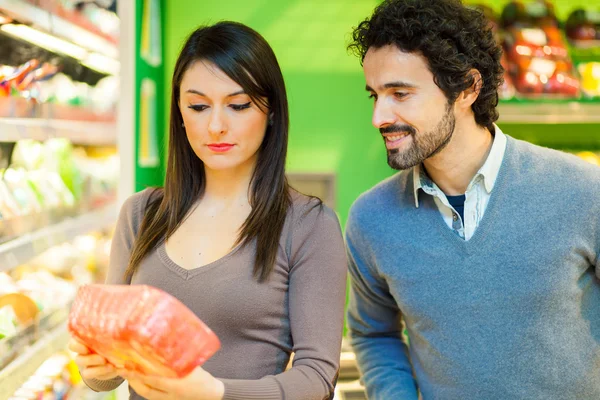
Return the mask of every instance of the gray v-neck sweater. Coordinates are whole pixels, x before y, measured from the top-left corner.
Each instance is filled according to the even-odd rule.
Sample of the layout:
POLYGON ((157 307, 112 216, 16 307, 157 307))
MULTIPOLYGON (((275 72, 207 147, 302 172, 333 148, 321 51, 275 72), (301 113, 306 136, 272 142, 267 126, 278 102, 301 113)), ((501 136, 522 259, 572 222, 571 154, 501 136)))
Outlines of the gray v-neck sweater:
POLYGON ((469 399, 588 400, 600 398, 600 169, 573 156, 536 146, 508 137, 506 153, 485 214, 472 238, 467 242, 449 229, 430 195, 418 192, 420 205, 416 209, 411 172, 397 174, 360 197, 352 207, 346 230, 352 282, 348 321, 352 342, 370 399, 396 399, 417 400, 417 388, 425 400, 462 400, 469 399), (401 318, 407 324, 409 345, 402 341, 401 318))
MULTIPOLYGON (((184 269, 169 258, 162 243, 144 259, 130 283, 123 279, 133 244, 151 191, 146 190, 130 197, 122 207, 113 240, 107 284, 147 284, 161 289, 175 296, 204 321, 220 337, 222 348, 202 367, 225 383, 225 400, 259 399, 318 400, 331 398, 339 367, 346 285, 346 258, 339 222, 334 212, 326 207, 315 207, 315 201, 294 192, 293 202, 282 233, 274 271, 266 283, 258 283, 252 275, 255 246, 238 247, 224 257, 210 264, 191 270, 184 269), (293 351, 295 355, 292 368, 285 370, 293 351)), ((109 381, 88 381, 88 386, 97 391, 111 391, 122 383, 120 378, 109 381)), ((130 390, 132 399, 142 399, 134 391, 130 390)))

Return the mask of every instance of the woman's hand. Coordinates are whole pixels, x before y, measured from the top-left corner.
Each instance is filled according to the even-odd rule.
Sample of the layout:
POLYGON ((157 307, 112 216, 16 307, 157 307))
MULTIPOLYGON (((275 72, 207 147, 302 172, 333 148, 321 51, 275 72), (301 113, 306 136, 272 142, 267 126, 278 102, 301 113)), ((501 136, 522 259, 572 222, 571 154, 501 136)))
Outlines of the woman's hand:
POLYGON ((77 354, 74 362, 78 365, 81 376, 85 379, 89 379, 108 380, 113 379, 119 376, 115 367, 108 362, 105 358, 97 354, 93 354, 89 348, 75 339, 71 339, 69 345, 69 349, 77 354))
POLYGON ((149 400, 222 400, 224 393, 224 387, 223 383, 198 366, 194 371, 184 378, 178 379, 165 378, 150 376, 146 376, 128 371, 118 371, 120 376, 128 380, 129 385, 141 396, 149 400))

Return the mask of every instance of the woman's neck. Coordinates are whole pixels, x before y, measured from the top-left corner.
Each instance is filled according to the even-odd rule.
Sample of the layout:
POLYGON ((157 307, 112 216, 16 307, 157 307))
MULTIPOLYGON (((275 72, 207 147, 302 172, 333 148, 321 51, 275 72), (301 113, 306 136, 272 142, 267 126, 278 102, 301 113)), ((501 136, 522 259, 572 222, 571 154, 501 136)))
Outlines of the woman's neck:
POLYGON ((233 205, 249 205, 250 187, 255 164, 254 162, 249 162, 235 168, 219 170, 215 170, 205 167, 205 174, 206 184, 204 193, 202 197, 202 202, 214 204, 219 204, 225 207, 233 205))

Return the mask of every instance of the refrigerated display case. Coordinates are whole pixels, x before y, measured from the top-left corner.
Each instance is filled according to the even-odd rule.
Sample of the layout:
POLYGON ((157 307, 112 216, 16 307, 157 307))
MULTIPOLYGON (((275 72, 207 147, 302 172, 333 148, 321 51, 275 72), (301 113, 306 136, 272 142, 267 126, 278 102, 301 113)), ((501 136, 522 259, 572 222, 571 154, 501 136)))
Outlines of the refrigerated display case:
POLYGON ((111 229, 116 220, 118 209, 118 182, 121 158, 117 146, 117 103, 121 94, 118 21, 116 14, 93 5, 78 5, 70 1, 0 0, 0 400, 12 398, 61 398, 68 392, 72 398, 86 398, 88 394, 77 379, 66 346, 69 337, 66 330, 66 319, 77 285, 103 280, 107 263, 111 229))

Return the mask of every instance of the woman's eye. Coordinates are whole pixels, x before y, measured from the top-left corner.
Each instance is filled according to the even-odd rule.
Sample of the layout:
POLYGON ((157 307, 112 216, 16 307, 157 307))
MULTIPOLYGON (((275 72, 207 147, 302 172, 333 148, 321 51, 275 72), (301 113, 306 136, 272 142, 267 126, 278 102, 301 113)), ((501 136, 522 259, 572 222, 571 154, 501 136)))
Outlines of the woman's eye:
POLYGON ((249 103, 241 104, 234 104, 230 105, 231 108, 236 111, 239 111, 247 109, 251 106, 251 102, 247 102, 249 103))
POLYGON ((189 105, 188 108, 198 112, 205 110, 208 106, 204 105, 189 105))

